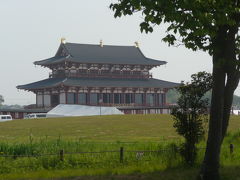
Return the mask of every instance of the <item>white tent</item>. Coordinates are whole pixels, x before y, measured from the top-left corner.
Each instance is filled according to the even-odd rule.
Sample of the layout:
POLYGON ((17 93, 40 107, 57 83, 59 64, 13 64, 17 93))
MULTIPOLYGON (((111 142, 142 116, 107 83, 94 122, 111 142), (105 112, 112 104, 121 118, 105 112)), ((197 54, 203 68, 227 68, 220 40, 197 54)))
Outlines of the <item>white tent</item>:
POLYGON ((120 114, 124 114, 115 107, 104 107, 96 106, 78 105, 74 105, 60 104, 54 108, 47 113, 47 117, 54 117, 79 116, 85 116, 102 115, 107 115, 120 114))
POLYGON ((240 115, 240 110, 234 110, 231 112, 235 115, 240 115))

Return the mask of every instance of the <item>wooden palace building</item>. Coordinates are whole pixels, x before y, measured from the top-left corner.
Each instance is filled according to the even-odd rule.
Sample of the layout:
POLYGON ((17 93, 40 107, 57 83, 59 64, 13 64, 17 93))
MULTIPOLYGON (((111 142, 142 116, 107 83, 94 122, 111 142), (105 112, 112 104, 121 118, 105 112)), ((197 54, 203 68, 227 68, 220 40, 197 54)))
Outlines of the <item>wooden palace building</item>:
POLYGON ((166 92, 171 88, 178 86, 178 83, 169 82, 152 78, 152 76, 149 71, 154 67, 166 64, 166 62, 152 59, 145 57, 139 48, 137 43, 133 46, 117 46, 103 45, 101 40, 100 45, 66 43, 63 38, 55 56, 48 59, 34 62, 34 64, 49 68, 52 71, 47 79, 24 85, 17 86, 18 89, 22 89, 30 91, 36 94, 36 104, 37 108, 45 108, 54 107, 59 104, 77 104, 86 105, 109 106, 114 106, 128 114, 167 113, 166 92))

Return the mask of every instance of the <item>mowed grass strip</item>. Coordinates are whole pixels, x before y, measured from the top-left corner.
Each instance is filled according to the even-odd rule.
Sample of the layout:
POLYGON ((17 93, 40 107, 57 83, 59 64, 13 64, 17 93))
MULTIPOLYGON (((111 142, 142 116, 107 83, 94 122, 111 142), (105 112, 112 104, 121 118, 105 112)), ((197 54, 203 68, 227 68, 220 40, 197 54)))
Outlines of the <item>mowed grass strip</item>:
MULTIPOLYGON (((18 179, 27 180, 31 179, 52 180, 192 180, 196 179, 197 175, 199 171, 200 167, 188 167, 184 166, 172 168, 164 169, 164 171, 161 167, 155 166, 151 167, 147 166, 141 166, 135 167, 123 166, 116 169, 111 169, 107 170, 101 169, 93 169, 88 171, 84 171, 81 169, 54 170, 49 171, 43 170, 35 172, 23 173, 20 174, 14 173, 4 175, 0 175, 0 180, 13 179, 18 179)), ((220 167, 221 180, 240 180, 240 172, 239 170, 240 166, 228 166, 224 167, 220 167)))
MULTIPOLYGON (((129 142, 160 141, 168 139, 176 139, 180 138, 173 127, 173 121, 171 115, 150 114, 152 115, 119 115, 99 116, 77 117, 54 118, 38 119, 15 120, 8 122, 0 122, 0 140, 10 142, 22 142, 29 141, 30 136, 35 140, 40 138, 57 139, 59 136, 63 139, 71 140, 69 139, 99 142, 117 142, 115 141, 129 142)), ((230 122, 229 131, 235 131, 240 128, 240 117, 236 116, 232 116, 230 122)))

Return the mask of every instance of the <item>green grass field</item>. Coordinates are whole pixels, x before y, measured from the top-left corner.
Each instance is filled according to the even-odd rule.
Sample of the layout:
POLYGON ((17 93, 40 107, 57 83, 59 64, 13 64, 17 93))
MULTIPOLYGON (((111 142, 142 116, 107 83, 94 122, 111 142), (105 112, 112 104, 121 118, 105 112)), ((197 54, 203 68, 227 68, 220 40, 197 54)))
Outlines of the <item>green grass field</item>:
POLYGON ((48 138, 56 138, 60 136, 65 139, 80 139, 88 141, 101 141, 105 142, 126 141, 157 141, 165 139, 179 138, 172 127, 172 121, 170 115, 115 115, 113 116, 96 116, 82 117, 60 118, 39 119, 15 120, 11 122, 5 122, 0 124, 0 140, 15 141, 25 141, 29 139, 29 135, 31 135, 35 138, 45 137, 48 136, 48 138))
MULTIPOLYGON (((109 142, 124 141, 130 142, 141 141, 139 142, 148 141, 159 141, 179 138, 172 126, 173 122, 170 115, 115 115, 113 116, 96 116, 82 117, 60 118, 38 119, 16 120, 9 122, 4 122, 0 123, 0 141, 15 142, 21 142, 28 141, 30 134, 35 139, 48 137, 50 139, 55 139, 60 136, 64 139, 70 139, 74 140, 79 139, 87 141, 109 142)), ((236 116, 232 116, 230 122, 229 131, 233 132, 240 128, 240 117, 236 116)))
MULTIPOLYGON (((202 161, 204 150, 199 151, 196 167, 190 169, 184 165, 181 156, 174 150, 182 139, 176 133, 172 125, 173 122, 170 115, 117 115, 113 116, 101 116, 62 118, 16 120, 9 122, 0 123, 0 155, 18 156, 25 155, 57 154, 52 156, 28 157, 22 157, 18 158, 10 157, 0 157, 0 179, 23 179, 66 178, 80 176, 82 180, 93 179, 112 179, 140 179, 144 180, 151 179, 176 179, 177 175, 179 180, 192 179, 196 175, 198 167, 202 161), (119 152, 114 153, 92 154, 79 155, 71 154, 64 156, 64 161, 60 161, 58 156, 59 150, 64 149, 65 152, 78 152, 119 150, 120 147, 124 147, 124 163, 119 163, 119 152), (155 151, 164 149, 168 150, 155 153, 146 153, 140 159, 136 158, 136 153, 126 151, 145 150, 155 151)), ((237 147, 240 142, 240 117, 236 116, 232 116, 230 122, 228 135, 224 142, 221 157, 222 172, 224 179, 237 179, 234 177, 240 176, 240 172, 234 170, 240 167, 240 148, 237 147), (230 156, 228 147, 230 143, 234 143, 236 148, 234 153, 230 156)), ((205 142, 201 142, 199 146, 204 146, 205 142)))

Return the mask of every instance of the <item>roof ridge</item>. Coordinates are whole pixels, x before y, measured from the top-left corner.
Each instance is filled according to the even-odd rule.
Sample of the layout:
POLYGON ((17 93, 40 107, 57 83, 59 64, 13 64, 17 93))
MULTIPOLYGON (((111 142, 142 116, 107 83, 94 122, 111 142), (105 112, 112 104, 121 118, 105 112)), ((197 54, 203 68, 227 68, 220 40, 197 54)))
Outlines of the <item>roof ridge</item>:
MULTIPOLYGON (((83 45, 96 46, 100 46, 100 44, 94 44, 82 43, 78 43, 66 42, 65 45, 69 44, 78 45, 83 45)), ((132 47, 136 48, 133 44, 132 46, 126 45, 115 45, 105 44, 107 45, 103 44, 103 48, 104 46, 119 47, 132 47)))

